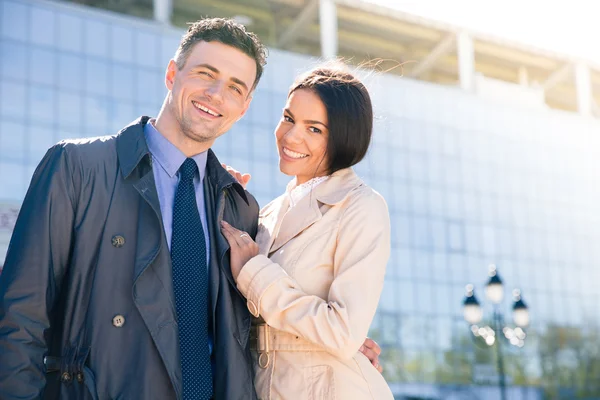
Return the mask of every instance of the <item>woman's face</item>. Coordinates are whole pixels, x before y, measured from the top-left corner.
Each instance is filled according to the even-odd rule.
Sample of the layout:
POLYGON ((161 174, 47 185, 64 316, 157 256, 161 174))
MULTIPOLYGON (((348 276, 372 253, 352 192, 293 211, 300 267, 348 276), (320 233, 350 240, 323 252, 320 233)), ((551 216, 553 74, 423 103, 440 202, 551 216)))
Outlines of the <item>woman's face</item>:
POLYGON ((307 89, 297 89, 289 96, 280 121, 275 131, 277 147, 279 154, 279 168, 285 175, 296 176, 298 186, 314 177, 327 175, 327 169, 328 161, 326 153, 329 132, 327 114, 325 106, 319 97, 314 91, 307 89))

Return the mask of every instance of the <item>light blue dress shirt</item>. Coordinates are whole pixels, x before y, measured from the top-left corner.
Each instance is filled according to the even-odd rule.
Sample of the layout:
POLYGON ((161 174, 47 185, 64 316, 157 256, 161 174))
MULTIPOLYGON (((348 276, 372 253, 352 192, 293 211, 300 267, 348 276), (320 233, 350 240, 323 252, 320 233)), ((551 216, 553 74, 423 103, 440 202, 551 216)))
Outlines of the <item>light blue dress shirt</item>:
MULTIPOLYGON (((176 147, 170 142, 149 122, 145 126, 144 131, 149 150, 152 156, 153 166, 153 172, 159 200, 164 228, 168 246, 171 247, 173 209, 174 205, 174 199, 179 181, 178 171, 181 166, 187 157, 176 147)), ((207 225, 207 220, 205 208, 204 193, 202 184, 205 174, 207 159, 207 152, 204 152, 192 157, 198 166, 199 177, 194 178, 194 184, 196 195, 196 200, 204 233, 207 252, 207 265, 209 265, 210 249, 210 243, 207 225)))

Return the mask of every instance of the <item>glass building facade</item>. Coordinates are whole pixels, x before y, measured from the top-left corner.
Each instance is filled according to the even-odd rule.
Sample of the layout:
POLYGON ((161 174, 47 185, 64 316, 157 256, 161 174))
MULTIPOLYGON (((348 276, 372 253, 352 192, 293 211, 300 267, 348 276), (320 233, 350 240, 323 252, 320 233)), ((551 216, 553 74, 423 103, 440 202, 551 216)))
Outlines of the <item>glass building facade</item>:
MULTIPOLYGON (((374 72, 364 78, 373 98, 377 118, 373 145, 366 159, 355 170, 387 199, 392 222, 392 252, 380 305, 370 333, 384 347, 384 373, 399 399, 499 399, 496 352, 478 348, 461 313, 465 284, 473 283, 481 301, 489 264, 495 264, 508 289, 520 288, 532 318, 524 348, 503 346, 509 399, 574 398, 600 398, 600 293, 596 286, 600 278, 600 188, 599 179, 600 121, 564 112, 534 110, 480 98, 461 90, 374 72)), ((112 134, 140 115, 157 115, 166 92, 163 73, 183 31, 140 19, 69 4, 24 0, 0 0, 0 247, 1 266, 13 222, 33 171, 48 147, 62 139, 112 134)), ((213 146, 221 161, 253 175, 249 188, 262 206, 280 194, 289 179, 278 171, 273 132, 294 76, 316 63, 305 55, 273 50, 247 115, 213 146)), ((510 294, 501 308, 510 323, 510 294)), ((489 301, 484 306, 484 315, 491 316, 489 301)))

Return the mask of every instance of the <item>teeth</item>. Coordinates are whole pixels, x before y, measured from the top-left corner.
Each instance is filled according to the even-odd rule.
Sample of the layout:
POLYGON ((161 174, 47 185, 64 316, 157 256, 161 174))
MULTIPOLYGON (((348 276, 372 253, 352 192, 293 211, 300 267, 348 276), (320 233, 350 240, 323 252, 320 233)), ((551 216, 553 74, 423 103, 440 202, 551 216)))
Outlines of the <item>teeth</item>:
POLYGON ((192 102, 196 108, 197 108, 209 114, 217 117, 221 115, 219 114, 218 114, 207 108, 195 102, 192 102))
POLYGON ((308 155, 300 153, 295 152, 288 149, 284 147, 283 150, 284 153, 290 157, 298 159, 307 157, 308 155))

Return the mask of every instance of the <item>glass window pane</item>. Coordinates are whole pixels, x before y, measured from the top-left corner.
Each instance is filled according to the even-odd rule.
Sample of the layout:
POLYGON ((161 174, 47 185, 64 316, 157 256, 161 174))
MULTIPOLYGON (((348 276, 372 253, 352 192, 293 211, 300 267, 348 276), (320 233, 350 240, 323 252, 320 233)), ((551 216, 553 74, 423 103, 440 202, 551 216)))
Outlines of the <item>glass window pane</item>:
POLYGON ((27 68, 28 64, 27 53, 27 47, 22 44, 7 40, 0 41, 0 52, 3 56, 0 57, 0 74, 4 77, 15 78, 21 80, 25 80, 27 76, 27 68))
POLYGON ((2 120, 0 123, 0 159, 5 161, 16 162, 24 162, 26 157, 25 142, 26 137, 25 132, 26 128, 23 124, 2 120))
POLYGON ((88 58, 86 61, 86 69, 85 73, 86 87, 87 94, 106 95, 108 94, 108 64, 104 61, 88 58))
POLYGON ((157 73, 153 70, 138 68, 135 72, 135 95, 138 101, 143 101, 144 104, 154 104, 156 100, 163 96, 161 90, 165 87, 164 80, 164 76, 160 75, 160 79, 157 73))
POLYGON ((91 19, 87 19, 84 25, 85 33, 84 32, 85 41, 84 50, 87 54, 103 58, 108 58, 108 42, 109 38, 108 31, 108 25, 105 23, 91 19))
POLYGON ((37 47, 32 47, 30 54, 30 81, 33 83, 39 83, 49 85, 55 85, 56 73, 56 53, 53 51, 37 47))
POLYGON ((55 34, 56 31, 55 26, 55 13, 47 9, 37 6, 33 6, 31 9, 31 16, 30 33, 32 42, 40 45, 51 46, 54 44, 55 34))
MULTIPOLYGON (((160 54, 160 41, 158 36, 148 32, 138 31, 134 33, 136 56, 133 61, 139 66, 159 66, 163 67, 159 54, 160 54)), ((166 68, 166 62, 164 66, 166 68)))
POLYGON ((42 85, 29 85, 30 92, 29 101, 29 107, 30 117, 35 121, 50 124, 54 122, 55 118, 56 93, 54 89, 48 86, 42 85))
POLYGON ((134 99, 135 76, 136 72, 133 68, 125 64, 113 63, 111 67, 112 68, 111 75, 111 93, 112 97, 122 100, 128 100, 133 101, 134 99))
POLYGON ((24 84, 2 81, 0 83, 0 112, 2 116, 17 118, 24 118, 26 110, 26 87, 24 84))
POLYGON ((123 27, 114 24, 111 28, 111 39, 110 48, 111 58, 114 60, 128 63, 132 61, 133 55, 133 35, 131 29, 123 27))
POLYGON ((54 131, 50 128, 46 126, 32 125, 30 127, 30 133, 28 142, 29 150, 29 164, 38 164, 41 160, 49 148, 57 142, 54 137, 54 131))
POLYGON ((21 41, 27 40, 28 34, 27 36, 28 27, 30 22, 29 15, 29 7, 21 3, 20 5, 18 1, 4 0, 0 5, 1 9, 0 14, 2 18, 2 22, 0 25, 1 31, 3 36, 12 38, 21 41))
POLYGON ((58 115, 59 125, 61 129, 76 130, 81 128, 82 108, 82 96, 78 94, 73 94, 63 91, 58 91, 58 115))
POLYGON ((56 43, 57 47, 63 50, 75 52, 81 52, 83 45, 83 21, 79 18, 73 15, 61 12, 57 15, 58 25, 58 39, 56 43))
POLYGON ((115 101, 111 101, 112 108, 111 117, 109 121, 109 134, 115 133, 130 123, 139 116, 135 114, 133 104, 129 102, 115 101))
POLYGON ((109 109, 110 111, 110 104, 106 98, 98 97, 85 97, 84 104, 85 102, 84 121, 84 128, 86 132, 86 136, 98 136, 107 134, 107 122, 110 116, 109 109))
POLYGON ((392 312, 397 311, 398 305, 397 306, 396 293, 398 292, 397 281, 389 279, 385 281, 380 300, 378 307, 380 310, 392 312))
POLYGON ((3 198, 19 200, 23 199, 25 194, 27 182, 28 182, 27 175, 28 172, 25 165, 21 162, 0 161, 0 182, 2 182, 2 188, 3 198))
POLYGON ((413 313, 420 310, 416 310, 415 297, 415 287, 413 282, 409 281, 401 280, 393 288, 398 294, 398 311, 405 313, 413 313))
POLYGON ((84 82, 83 78, 84 68, 83 58, 81 56, 64 53, 58 53, 58 84, 61 89, 70 89, 74 91, 81 92, 84 90, 84 82))

